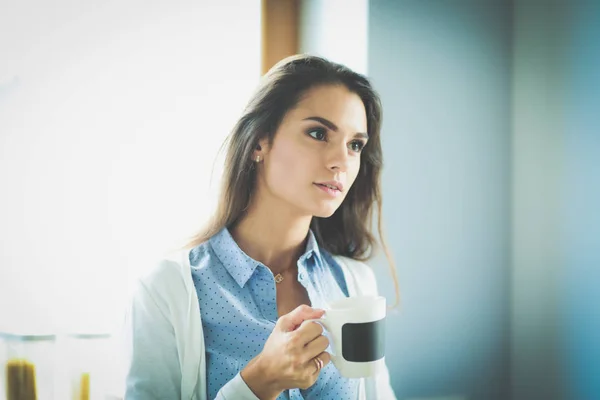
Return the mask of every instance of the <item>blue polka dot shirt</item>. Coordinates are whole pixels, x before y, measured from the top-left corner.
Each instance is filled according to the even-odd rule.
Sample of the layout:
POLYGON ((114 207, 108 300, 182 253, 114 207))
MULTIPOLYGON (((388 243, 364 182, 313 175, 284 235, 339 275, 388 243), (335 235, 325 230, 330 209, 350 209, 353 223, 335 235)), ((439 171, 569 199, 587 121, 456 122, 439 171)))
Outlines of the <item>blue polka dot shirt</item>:
MULTIPOLYGON (((256 356, 260 353, 278 318, 276 299, 276 285, 272 272, 263 264, 252 259, 239 248, 226 227, 209 240, 190 251, 190 263, 192 267, 192 276, 199 299, 204 334, 207 368, 207 394, 209 399, 214 399, 221 388, 231 380, 256 356)), ((314 234, 310 230, 305 251, 298 261, 298 280, 306 289, 313 308, 325 308, 327 304, 339 298, 349 296, 342 269, 328 253, 318 247, 314 234)), ((277 400, 316 399, 358 399, 358 379, 348 379, 341 376, 333 364, 329 363, 321 371, 316 383, 306 390, 296 389, 286 390, 278 396, 277 400)))

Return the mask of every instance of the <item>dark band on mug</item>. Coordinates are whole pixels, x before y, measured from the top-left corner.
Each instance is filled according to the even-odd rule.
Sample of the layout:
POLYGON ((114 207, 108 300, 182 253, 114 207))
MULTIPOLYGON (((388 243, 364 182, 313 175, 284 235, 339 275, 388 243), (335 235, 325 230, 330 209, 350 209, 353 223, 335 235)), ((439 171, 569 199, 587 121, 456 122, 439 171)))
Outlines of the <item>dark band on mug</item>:
POLYGON ((345 360, 353 362, 367 362, 379 360, 385 356, 385 318, 377 321, 362 323, 347 323, 342 326, 342 355, 345 360))

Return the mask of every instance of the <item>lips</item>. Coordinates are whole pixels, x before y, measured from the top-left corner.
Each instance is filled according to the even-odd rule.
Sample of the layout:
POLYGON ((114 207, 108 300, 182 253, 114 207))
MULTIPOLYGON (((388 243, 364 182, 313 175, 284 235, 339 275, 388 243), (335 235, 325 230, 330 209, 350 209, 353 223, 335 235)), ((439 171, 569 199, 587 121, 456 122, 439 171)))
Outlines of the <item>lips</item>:
POLYGON ((328 185, 315 183, 314 185, 321 191, 329 196, 333 198, 336 198, 342 195, 342 192, 336 188, 328 185))
POLYGON ((334 190, 339 191, 339 189, 337 187, 329 185, 321 184, 316 184, 319 186, 327 188, 334 190))
POLYGON ((317 185, 341 192, 343 191, 343 186, 341 182, 337 181, 326 181, 328 182, 324 182, 314 183, 317 185))

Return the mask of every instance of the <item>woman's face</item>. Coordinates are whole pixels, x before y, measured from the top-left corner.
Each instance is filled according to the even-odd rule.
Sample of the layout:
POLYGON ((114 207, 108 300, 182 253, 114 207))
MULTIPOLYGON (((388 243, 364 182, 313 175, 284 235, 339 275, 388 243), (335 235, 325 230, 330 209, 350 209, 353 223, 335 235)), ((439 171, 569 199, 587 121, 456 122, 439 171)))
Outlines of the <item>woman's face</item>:
POLYGON ((298 214, 322 217, 330 217, 340 205, 354 182, 359 171, 361 151, 368 139, 367 132, 367 119, 364 104, 358 95, 351 92, 343 85, 327 85, 313 88, 307 91, 296 106, 287 112, 274 136, 272 146, 265 140, 260 143, 262 150, 255 153, 264 160, 259 171, 259 188, 267 194, 292 206, 298 214))

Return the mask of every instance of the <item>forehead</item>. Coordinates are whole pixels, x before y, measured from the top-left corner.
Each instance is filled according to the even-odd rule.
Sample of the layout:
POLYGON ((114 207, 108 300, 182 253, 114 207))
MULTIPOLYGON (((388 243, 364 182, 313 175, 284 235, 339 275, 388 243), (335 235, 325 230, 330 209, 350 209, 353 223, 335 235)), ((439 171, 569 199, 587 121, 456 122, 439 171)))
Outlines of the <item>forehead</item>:
POLYGON ((289 116, 293 119, 303 119, 308 117, 317 116, 325 118, 331 121, 342 128, 350 130, 353 132, 366 132, 367 128, 367 120, 365 108, 361 98, 357 94, 350 91, 343 85, 328 85, 312 88, 306 91, 294 108, 289 111, 289 116))

